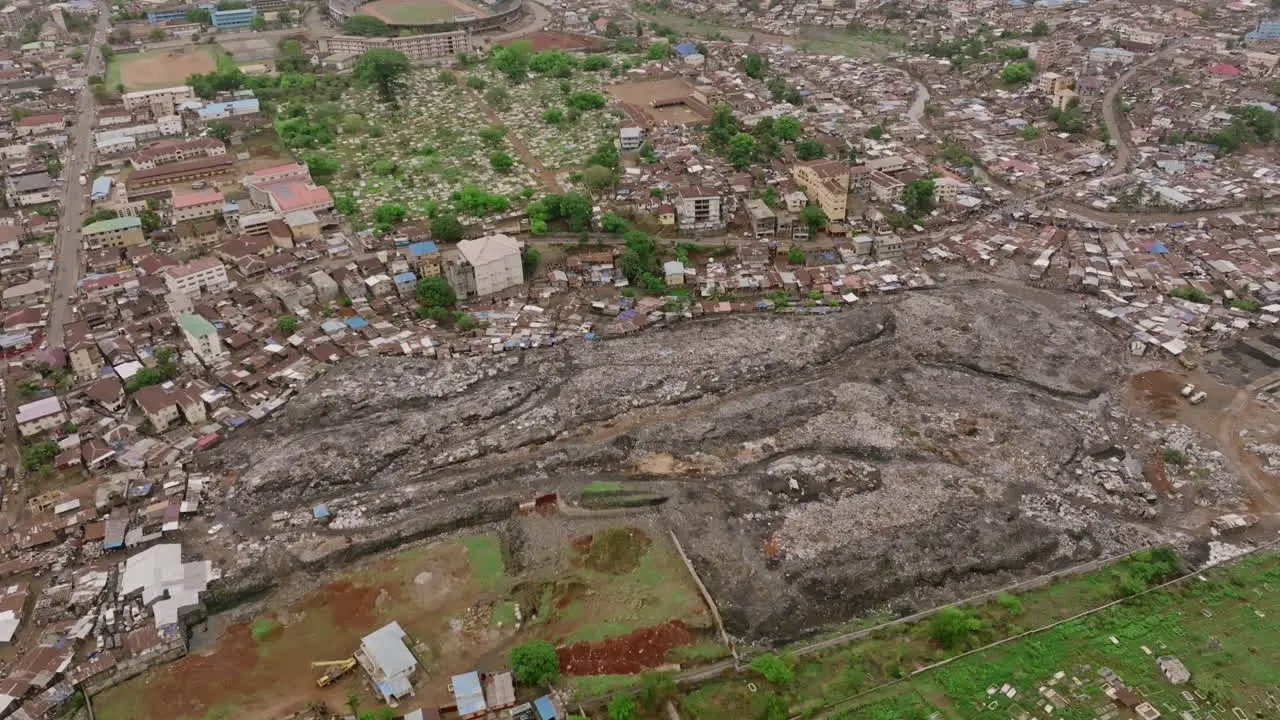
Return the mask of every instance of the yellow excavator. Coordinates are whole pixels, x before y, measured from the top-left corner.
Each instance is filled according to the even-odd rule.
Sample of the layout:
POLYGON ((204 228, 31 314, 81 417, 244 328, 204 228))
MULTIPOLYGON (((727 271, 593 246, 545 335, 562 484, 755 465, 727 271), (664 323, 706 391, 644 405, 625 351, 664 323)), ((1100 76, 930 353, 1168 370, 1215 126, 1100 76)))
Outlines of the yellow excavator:
POLYGON ((356 660, 353 658, 347 658, 342 660, 326 661, 316 661, 311 663, 312 668, 318 668, 322 667, 327 668, 324 675, 318 678, 316 682, 318 687, 323 688, 342 677, 356 665, 356 660))

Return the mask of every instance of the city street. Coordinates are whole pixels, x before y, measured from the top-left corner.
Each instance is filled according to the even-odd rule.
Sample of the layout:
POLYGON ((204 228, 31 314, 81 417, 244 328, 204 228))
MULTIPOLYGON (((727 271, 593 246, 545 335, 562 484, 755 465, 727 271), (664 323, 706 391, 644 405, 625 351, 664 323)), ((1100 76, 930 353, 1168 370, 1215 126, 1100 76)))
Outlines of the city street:
MULTIPOLYGON (((81 185, 79 179, 82 174, 88 178, 92 170, 92 136, 95 119, 93 94, 87 85, 81 91, 63 171, 63 195, 55 245, 55 265, 47 337, 49 346, 61 346, 63 339, 63 326, 73 318, 71 312, 81 265, 79 254, 80 229, 85 213, 89 187, 81 185)), ((109 26, 109 13, 105 8, 100 10, 96 27, 86 55, 86 76, 105 74, 105 63, 98 46, 105 42, 109 26)))

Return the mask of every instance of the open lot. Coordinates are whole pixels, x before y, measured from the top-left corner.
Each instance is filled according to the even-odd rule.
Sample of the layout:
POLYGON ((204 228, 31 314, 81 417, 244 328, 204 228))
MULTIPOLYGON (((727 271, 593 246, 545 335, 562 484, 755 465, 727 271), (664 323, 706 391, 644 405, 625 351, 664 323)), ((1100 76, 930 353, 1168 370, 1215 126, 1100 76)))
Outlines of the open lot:
POLYGON ((645 521, 619 525, 534 516, 513 520, 502 534, 473 535, 431 544, 365 562, 283 602, 268 599, 271 609, 253 617, 210 620, 227 626, 209 648, 110 689, 93 699, 97 716, 106 720, 282 716, 315 699, 341 709, 352 692, 362 696, 364 708, 377 706, 366 680, 358 669, 323 691, 316 688, 311 662, 348 658, 364 635, 395 619, 408 632, 422 669, 416 678, 414 705, 450 705, 449 676, 474 668, 490 670, 505 667, 509 647, 536 636, 560 644, 566 674, 634 670, 663 664, 670 648, 693 643, 710 621, 693 584, 664 532, 645 521))
POLYGON ((606 91, 624 103, 637 107, 655 123, 693 124, 706 121, 709 117, 705 111, 706 105, 695 98, 696 90, 688 81, 681 78, 672 78, 661 80, 649 80, 630 82, 607 86, 606 91), (654 107, 655 102, 668 102, 689 97, 690 103, 666 104, 662 107, 654 107))
POLYGON ((360 12, 380 19, 389 24, 404 25, 414 25, 451 22, 458 15, 473 15, 479 17, 487 17, 492 14, 482 6, 468 3, 463 0, 375 0, 360 7, 360 12))
MULTIPOLYGON (((1168 718, 1188 711, 1191 718, 1274 717, 1280 708, 1280 636, 1268 619, 1280 610, 1280 554, 1272 550, 1163 590, 1155 591, 1037 634, 927 670, 919 669, 964 649, 964 644, 947 651, 937 645, 933 620, 891 629, 816 658, 806 657, 795 667, 796 683, 787 696, 792 710, 807 716, 868 719, 923 720, 938 711, 939 717, 975 720, 1128 717, 1105 692, 1110 685, 1127 684, 1168 718), (1191 672, 1191 683, 1175 687, 1162 679, 1155 659, 1175 655, 1191 672)), ((986 627, 1001 628, 995 637, 971 640, 980 645, 1089 608, 1090 603, 1109 599, 1107 587, 1116 588, 1117 573, 1132 575, 1138 567, 1124 564, 974 608, 971 615, 986 627)), ((685 710, 699 718, 735 717, 762 702, 740 678, 702 688, 683 699, 685 710)))
POLYGON ((213 71, 216 67, 216 58, 224 51, 217 45, 201 45, 174 49, 166 49, 130 54, 118 54, 113 57, 108 66, 105 80, 109 87, 121 82, 128 91, 162 88, 182 84, 189 75, 213 71))

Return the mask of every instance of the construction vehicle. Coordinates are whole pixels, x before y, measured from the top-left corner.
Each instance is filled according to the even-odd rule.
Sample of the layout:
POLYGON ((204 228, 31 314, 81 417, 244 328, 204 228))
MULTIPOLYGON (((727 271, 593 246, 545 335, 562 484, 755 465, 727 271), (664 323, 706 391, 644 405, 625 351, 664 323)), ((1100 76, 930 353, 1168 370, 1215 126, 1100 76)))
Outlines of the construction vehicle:
POLYGON ((316 682, 318 687, 323 688, 344 676, 348 672, 357 664, 355 658, 347 658, 347 659, 331 661, 316 661, 311 663, 312 668, 327 667, 325 674, 318 678, 316 682))

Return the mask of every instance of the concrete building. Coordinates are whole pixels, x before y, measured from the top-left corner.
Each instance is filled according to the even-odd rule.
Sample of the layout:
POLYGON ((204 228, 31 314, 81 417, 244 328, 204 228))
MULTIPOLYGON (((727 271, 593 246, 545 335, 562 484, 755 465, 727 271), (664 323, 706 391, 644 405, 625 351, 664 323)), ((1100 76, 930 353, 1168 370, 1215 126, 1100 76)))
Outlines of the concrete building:
POLYGON ((838 160, 820 159, 797 163, 793 168, 792 174, 795 182, 802 186, 808 199, 822 208, 829 221, 843 222, 847 214, 847 205, 850 188, 850 170, 846 164, 838 160))
POLYGON ((778 217, 762 199, 750 199, 745 202, 745 206, 750 219, 753 233, 758 237, 764 237, 776 235, 778 227, 778 217))
POLYGON ((675 208, 678 225, 683 230, 719 229, 726 225, 723 199, 719 193, 710 189, 698 186, 678 188, 675 200, 675 208))
MULTIPOLYGON (((122 101, 126 109, 132 110, 138 108, 149 108, 158 103, 172 107, 183 101, 194 98, 194 92, 190 86, 177 86, 173 87, 125 93, 122 97, 122 101)), ((172 114, 172 109, 168 113, 162 114, 172 114)))
POLYGON ((393 703, 399 699, 413 694, 412 677, 417 668, 416 658, 406 645, 406 634, 397 622, 392 622, 362 638, 360 646, 355 653, 356 660, 369 676, 375 687, 386 702, 393 703))
POLYGON ((122 247, 130 247, 145 244, 146 240, 143 233, 141 218, 134 216, 125 216, 100 221, 84 226, 81 230, 82 242, 86 248, 91 249, 122 247))
POLYGON ((31 206, 54 202, 58 201, 58 196, 53 178, 46 171, 41 171, 18 174, 6 174, 5 179, 5 190, 7 203, 12 206, 31 206))
POLYGON ((210 188, 191 192, 174 192, 172 200, 172 219, 174 224, 216 216, 220 214, 225 204, 225 197, 219 190, 210 188))
POLYGON ((623 127, 619 131, 620 152, 635 152, 639 150, 643 143, 643 136, 641 128, 634 126, 623 127))
POLYGON ((227 10, 212 10, 211 17, 213 26, 220 30, 227 29, 248 28, 254 18, 258 13, 254 7, 227 10))
POLYGON ((444 32, 405 36, 389 38, 341 35, 328 38, 322 41, 322 50, 329 54, 352 53, 358 55, 375 48, 387 48, 397 50, 405 54, 411 62, 422 63, 444 58, 451 59, 459 53, 468 52, 472 49, 469 33, 465 30, 453 30, 444 32))
POLYGON ((936 204, 951 204, 956 202, 958 197, 961 182, 951 177, 941 177, 934 180, 934 199, 936 204))
POLYGON ((1136 57, 1133 52, 1119 48, 1103 47, 1095 47, 1090 50, 1088 56, 1088 61, 1095 66, 1109 66, 1115 64, 1126 65, 1133 63, 1136 57))
POLYGON ((184 142, 168 143, 147 148, 138 152, 129 159, 135 169, 148 169, 167 164, 208 157, 222 156, 226 154, 226 144, 215 138, 201 138, 184 142))
POLYGON ((223 359, 228 354, 222 344, 216 328, 202 316, 195 314, 187 313, 179 316, 178 323, 187 342, 197 356, 207 364, 213 364, 223 359))
POLYGON ((901 202, 905 188, 905 184, 893 177, 884 173, 873 170, 868 174, 871 194, 875 202, 886 204, 901 202))
POLYGON ((30 437, 60 426, 67 421, 68 417, 60 399, 55 395, 18 406, 15 418, 20 434, 24 437, 30 437))
POLYGON ((504 234, 495 234, 472 240, 463 240, 457 244, 457 258, 446 263, 446 277, 459 297, 469 298, 490 295, 515 286, 522 285, 524 281, 520 243, 516 239, 504 234))
POLYGON ((224 264, 214 257, 203 257, 182 265, 169 267, 164 270, 165 284, 169 291, 183 294, 192 297, 197 297, 204 294, 214 294, 224 291, 229 285, 229 279, 224 264))
POLYGON ((87 322, 81 320, 66 325, 64 329, 64 343, 73 375, 79 380, 83 381, 98 377, 103 367, 104 363, 99 347, 91 334, 87 322))

